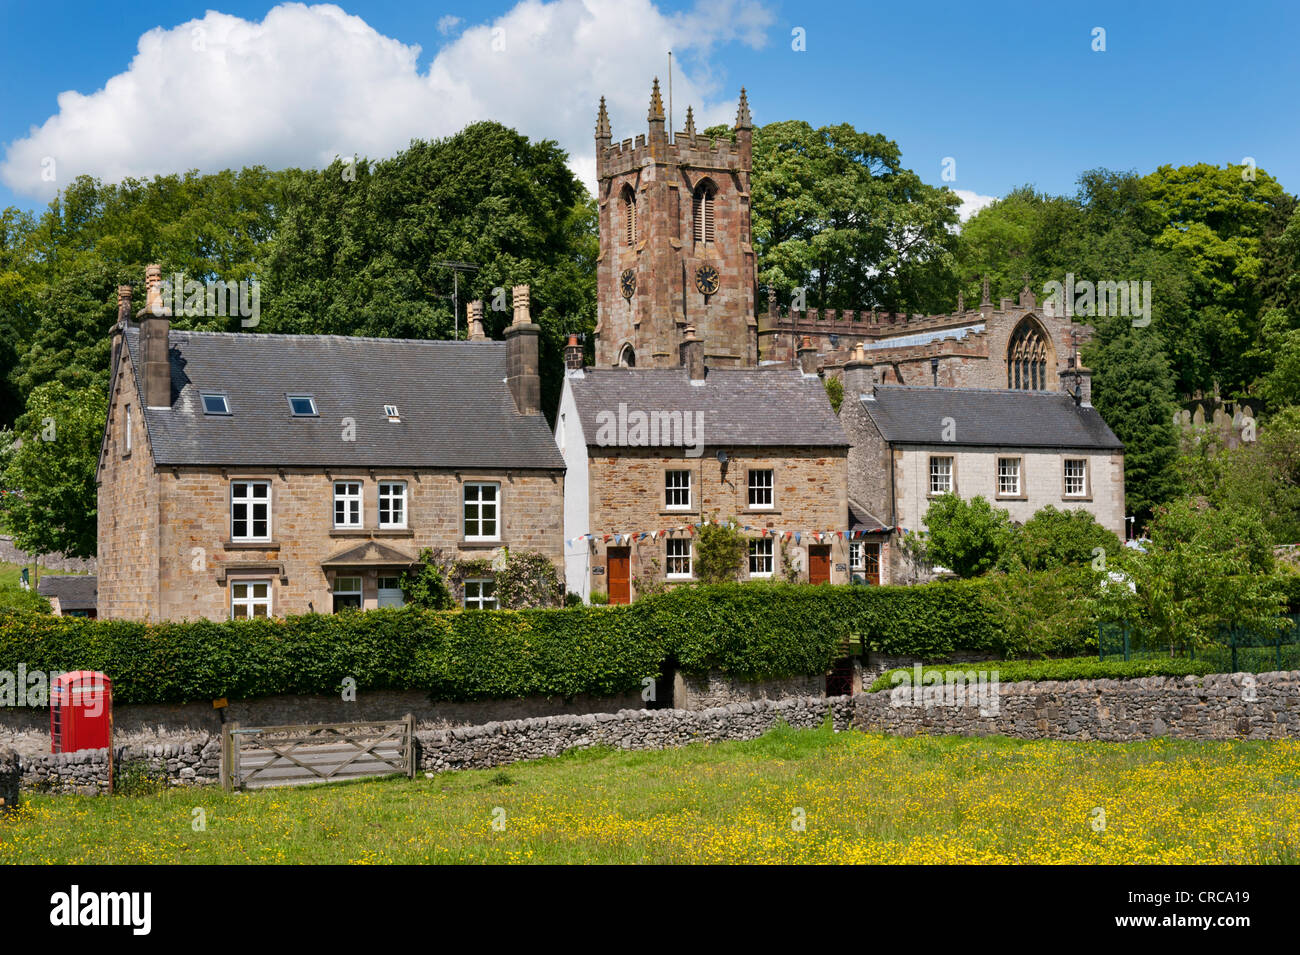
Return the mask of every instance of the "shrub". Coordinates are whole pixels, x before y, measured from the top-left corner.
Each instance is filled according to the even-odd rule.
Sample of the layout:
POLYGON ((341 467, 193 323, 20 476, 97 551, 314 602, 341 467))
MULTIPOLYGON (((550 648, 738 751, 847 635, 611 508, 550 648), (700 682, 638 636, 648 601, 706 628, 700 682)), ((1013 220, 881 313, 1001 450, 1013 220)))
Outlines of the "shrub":
POLYGON ((943 566, 964 579, 980 575, 996 566, 1013 538, 1007 510, 995 508, 983 497, 977 496, 968 502, 952 493, 937 498, 931 503, 923 519, 927 529, 924 559, 927 564, 943 566))
POLYGON ((1117 555, 1122 547, 1117 535, 1100 525, 1091 513, 1081 509, 1060 511, 1049 505, 1034 513, 1020 528, 1015 530, 999 565, 1011 571, 1020 566, 1031 571, 1048 571, 1067 566, 1091 564, 1100 553, 1110 557, 1117 555))
POLYGON ((734 522, 729 521, 721 523, 706 522, 700 529, 696 543, 695 573, 700 583, 715 584, 737 581, 743 571, 748 552, 748 538, 734 527, 734 522))
MULTIPOLYGON (((1203 675, 1216 672, 1217 668, 1211 661, 1201 660, 1156 658, 1125 661, 1102 661, 1089 657, 1048 660, 1020 661, 993 661, 964 664, 942 664, 922 667, 922 675, 928 672, 944 673, 952 671, 984 671, 991 676, 996 669, 999 683, 1078 680, 1089 679, 1132 679, 1154 676, 1170 676, 1203 675)), ((871 684, 867 692, 879 692, 894 688, 894 674, 916 672, 911 668, 895 668, 884 673, 871 684)))

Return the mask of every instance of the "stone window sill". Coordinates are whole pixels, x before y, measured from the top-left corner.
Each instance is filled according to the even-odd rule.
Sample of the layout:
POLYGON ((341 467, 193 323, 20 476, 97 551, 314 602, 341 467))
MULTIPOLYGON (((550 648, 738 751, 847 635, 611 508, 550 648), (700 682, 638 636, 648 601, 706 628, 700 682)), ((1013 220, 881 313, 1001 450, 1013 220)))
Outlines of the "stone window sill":
POLYGON ((223 549, 228 550, 257 550, 264 551, 273 550, 277 551, 282 547, 279 541, 228 540, 223 542, 223 549))
POLYGON ((346 528, 332 527, 329 536, 334 537, 355 537, 366 538, 370 537, 370 531, 363 528, 346 528))

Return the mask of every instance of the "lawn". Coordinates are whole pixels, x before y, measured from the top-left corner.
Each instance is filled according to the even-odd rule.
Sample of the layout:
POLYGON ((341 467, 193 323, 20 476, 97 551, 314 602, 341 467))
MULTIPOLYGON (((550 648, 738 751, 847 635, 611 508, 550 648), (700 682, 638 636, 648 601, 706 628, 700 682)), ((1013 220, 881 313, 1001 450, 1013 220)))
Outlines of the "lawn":
POLYGON ((1128 744, 1032 742, 1001 738, 897 737, 780 728, 753 742, 696 745, 663 752, 586 751, 500 769, 227 795, 211 788, 121 797, 29 797, 21 810, 0 822, 0 863, 231 863, 536 862, 567 863, 812 862, 1271 863, 1300 861, 1300 742, 1149 742, 1128 744), (201 810, 207 828, 195 832, 196 809, 201 810))

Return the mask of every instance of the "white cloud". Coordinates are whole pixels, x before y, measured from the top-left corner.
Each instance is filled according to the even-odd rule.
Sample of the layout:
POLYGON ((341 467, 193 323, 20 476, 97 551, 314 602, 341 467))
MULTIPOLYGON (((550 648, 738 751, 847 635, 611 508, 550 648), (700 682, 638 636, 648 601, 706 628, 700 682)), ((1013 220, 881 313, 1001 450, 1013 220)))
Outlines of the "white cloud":
POLYGON ((439 18, 436 25, 439 33, 445 36, 450 34, 459 24, 463 22, 461 17, 449 14, 439 18))
POLYGON ((962 200, 958 210, 959 218, 962 223, 966 222, 969 218, 987 206, 998 200, 997 196, 982 195, 969 190, 952 189, 952 191, 962 200))
POLYGON ((258 23, 210 10, 202 19, 144 33, 129 67, 91 95, 68 90, 58 96, 58 112, 7 147, 0 178, 17 193, 46 199, 80 173, 114 181, 196 168, 205 171, 248 165, 320 167, 338 156, 388 157, 414 139, 446 136, 479 119, 496 119, 534 138, 552 138, 569 151, 575 170, 591 188, 594 183, 593 128, 598 97, 606 95, 616 139, 644 132, 651 76, 665 74, 667 49, 675 51, 674 95, 677 126, 682 124, 687 103, 694 104, 699 126, 734 119, 736 89, 725 89, 709 69, 707 54, 717 46, 734 43, 762 46, 773 15, 756 0, 699 0, 699 8, 666 15, 649 0, 524 0, 494 21, 469 26, 436 53, 426 72, 418 68, 421 47, 379 34, 362 19, 332 5, 281 4, 258 23), (46 181, 51 158, 55 176, 46 181))

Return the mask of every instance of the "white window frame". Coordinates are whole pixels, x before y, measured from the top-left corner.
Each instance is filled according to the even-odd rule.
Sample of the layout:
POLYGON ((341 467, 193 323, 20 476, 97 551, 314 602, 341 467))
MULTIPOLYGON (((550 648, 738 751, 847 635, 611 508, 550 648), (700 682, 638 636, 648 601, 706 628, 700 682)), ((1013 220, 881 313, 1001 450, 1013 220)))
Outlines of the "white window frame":
POLYGON ((692 472, 688 469, 671 469, 664 472, 664 506, 666 510, 672 510, 691 511, 693 502, 693 485, 692 472), (672 502, 674 493, 679 493, 684 490, 686 498, 685 504, 672 502), (674 477, 685 476, 685 484, 674 484, 674 477))
POLYGON ((468 578, 463 581, 464 592, 463 601, 463 609, 491 610, 500 609, 493 578, 468 578), (483 589, 485 585, 490 588, 490 593, 484 594, 483 589), (471 596, 471 584, 475 593, 471 596))
POLYGON ((997 457, 997 497, 1021 497, 1023 493, 1022 457, 997 457), (1007 481, 1014 478, 1014 490, 1004 490, 1007 481))
POLYGON ((361 529, 364 525, 364 486, 362 480, 342 480, 333 482, 333 526, 337 529, 361 529), (344 520, 340 521, 340 504, 344 509, 344 520))
POLYGON ((132 413, 131 406, 128 402, 125 406, 124 450, 123 455, 129 455, 132 450, 132 413))
POLYGON ((266 606, 265 618, 272 616, 272 600, 273 596, 272 581, 268 579, 231 579, 229 583, 230 589, 230 619, 256 619, 255 608, 259 606, 266 606), (257 585, 265 585, 266 595, 260 598, 253 595, 253 588, 257 585), (236 608, 241 608, 246 611, 243 615, 236 614, 236 608), (243 596, 238 595, 240 588, 244 589, 243 596))
POLYGON ((497 541, 501 539, 501 487, 499 482, 465 482, 462 491, 462 532, 466 541, 497 541), (477 525, 477 529, 481 531, 486 519, 484 515, 485 506, 491 506, 491 520, 495 529, 492 534, 470 533, 471 519, 468 512, 472 504, 477 512, 474 521, 477 525), (494 488, 491 501, 485 501, 482 496, 482 489, 487 487, 494 488), (471 502, 470 489, 475 489, 476 495, 471 502))
POLYGON ((751 469, 748 473, 748 507, 752 510, 769 510, 774 508, 774 490, 775 480, 774 469, 751 469), (766 496, 766 502, 761 502, 761 498, 766 496), (760 499, 757 503, 756 497, 760 499))
POLYGON ((666 538, 665 549, 665 560, 666 578, 671 579, 691 579, 693 575, 693 541, 688 538, 671 538, 666 538), (672 570, 674 566, 680 566, 681 560, 685 560, 685 572, 672 570), (675 550, 681 551, 684 547, 685 554, 674 553, 675 550))
POLYGON ((331 588, 331 613, 338 613, 339 609, 335 604, 336 598, 340 596, 355 596, 359 599, 355 609, 360 610, 364 609, 364 581, 361 575, 353 574, 347 574, 334 577, 331 588), (344 587, 345 583, 349 585, 352 581, 356 582, 354 587, 350 586, 344 587))
POLYGON ((1063 480, 1062 489, 1063 497, 1069 499, 1083 499, 1088 497, 1088 458, 1063 458, 1062 473, 1063 480), (1079 473, 1077 477, 1079 489, 1073 493, 1070 489, 1071 478, 1070 469, 1071 464, 1079 465, 1079 473))
POLYGON ((230 482, 230 532, 232 541, 270 541, 272 537, 272 495, 271 482, 267 480, 235 480, 230 482), (256 519, 253 509, 262 500, 265 504, 266 513, 265 517, 266 531, 264 535, 254 534, 256 519), (241 502, 248 508, 244 521, 247 526, 247 535, 236 535, 236 523, 235 508, 241 502), (251 493, 252 488, 257 486, 266 487, 266 495, 259 497, 251 493), (235 492, 242 487, 246 493, 240 495, 235 492))
POLYGON ((403 481, 381 481, 378 485, 378 527, 388 529, 405 529, 407 525, 407 483, 403 481), (400 520, 392 520, 393 501, 397 502, 397 508, 400 512, 400 520), (389 515, 385 520, 385 507, 387 503, 389 515), (392 492, 393 488, 399 489, 397 493, 392 492))
POLYGON ((955 468, 955 458, 950 455, 930 455, 929 460, 929 495, 936 496, 951 493, 955 490, 954 474, 955 468), (947 479, 937 483, 937 479, 947 479), (946 472, 943 466, 946 462, 946 472))
POLYGON ((775 566, 773 538, 769 537, 749 538, 748 556, 749 576, 753 578, 769 578, 773 576, 775 566), (759 567, 765 567, 766 569, 755 570, 756 562, 759 567))
POLYGON ((863 557, 864 549, 862 541, 849 541, 849 567, 851 571, 864 569, 863 557))

